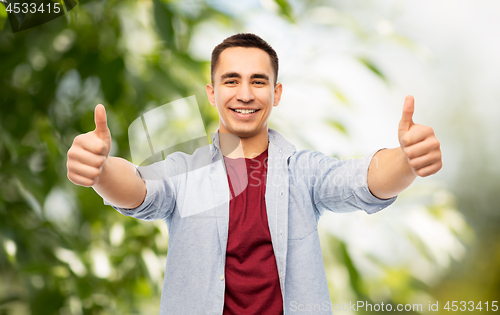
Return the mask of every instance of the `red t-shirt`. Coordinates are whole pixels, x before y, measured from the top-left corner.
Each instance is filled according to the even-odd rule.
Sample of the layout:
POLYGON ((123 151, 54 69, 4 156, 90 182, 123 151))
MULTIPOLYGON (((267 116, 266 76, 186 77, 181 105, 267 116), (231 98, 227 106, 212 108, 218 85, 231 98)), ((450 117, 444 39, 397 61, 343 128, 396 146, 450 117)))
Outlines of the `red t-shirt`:
POLYGON ((267 217, 265 199, 268 149, 253 159, 231 159, 224 157, 231 195, 229 214, 229 228, 226 254, 224 315, 262 314, 271 315, 283 315, 283 304, 276 262, 271 240, 267 217))

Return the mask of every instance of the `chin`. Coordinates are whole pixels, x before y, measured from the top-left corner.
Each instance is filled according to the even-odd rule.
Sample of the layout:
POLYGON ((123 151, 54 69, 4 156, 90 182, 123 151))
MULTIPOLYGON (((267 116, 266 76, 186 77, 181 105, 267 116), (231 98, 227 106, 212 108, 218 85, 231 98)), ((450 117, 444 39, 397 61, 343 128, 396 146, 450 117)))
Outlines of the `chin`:
POLYGON ((245 138, 253 136, 257 134, 258 132, 258 130, 254 128, 250 129, 244 128, 234 128, 230 130, 232 131, 230 132, 241 138, 245 138))
POLYGON ((256 134, 256 132, 254 131, 243 131, 235 130, 234 133, 237 136, 241 138, 247 138, 252 136, 256 134))

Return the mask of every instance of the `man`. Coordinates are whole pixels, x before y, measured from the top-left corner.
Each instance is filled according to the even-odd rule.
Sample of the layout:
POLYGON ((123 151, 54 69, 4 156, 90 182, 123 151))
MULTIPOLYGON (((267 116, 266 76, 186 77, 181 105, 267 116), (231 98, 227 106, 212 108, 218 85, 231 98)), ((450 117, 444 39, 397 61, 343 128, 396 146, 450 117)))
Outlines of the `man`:
POLYGON ((279 105, 283 87, 277 82, 278 59, 274 50, 258 36, 251 34, 237 34, 226 39, 213 50, 212 57, 212 83, 205 86, 210 103, 219 112, 219 127, 210 146, 200 148, 191 155, 176 152, 149 168, 137 168, 123 159, 109 156, 111 138, 103 105, 97 105, 95 112, 96 130, 77 136, 68 153, 68 178, 77 185, 90 186, 110 204, 123 214, 145 220, 164 219, 169 229, 169 247, 160 310, 161 314, 288 314, 297 310, 299 305, 315 305, 314 310, 303 314, 332 313, 316 224, 324 210, 339 212, 358 210, 374 213, 391 204, 399 193, 409 186, 417 176, 426 176, 436 173, 442 166, 439 143, 430 127, 414 124, 412 120, 414 101, 411 96, 406 97, 398 134, 401 147, 381 150, 362 159, 341 161, 310 150, 296 151, 294 146, 266 125, 272 108, 279 105))

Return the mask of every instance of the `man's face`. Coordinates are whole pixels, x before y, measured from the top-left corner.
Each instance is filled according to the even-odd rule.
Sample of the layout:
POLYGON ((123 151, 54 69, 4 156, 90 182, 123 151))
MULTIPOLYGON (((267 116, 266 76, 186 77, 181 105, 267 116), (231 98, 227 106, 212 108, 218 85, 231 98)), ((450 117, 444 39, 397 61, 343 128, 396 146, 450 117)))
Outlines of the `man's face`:
POLYGON ((207 84, 207 94, 211 105, 217 108, 219 115, 219 132, 234 134, 241 138, 248 138, 267 133, 267 122, 273 106, 278 106, 283 86, 279 83, 274 86, 275 78, 269 55, 261 49, 255 48, 232 47, 226 49, 221 53, 215 70, 213 85, 207 84))

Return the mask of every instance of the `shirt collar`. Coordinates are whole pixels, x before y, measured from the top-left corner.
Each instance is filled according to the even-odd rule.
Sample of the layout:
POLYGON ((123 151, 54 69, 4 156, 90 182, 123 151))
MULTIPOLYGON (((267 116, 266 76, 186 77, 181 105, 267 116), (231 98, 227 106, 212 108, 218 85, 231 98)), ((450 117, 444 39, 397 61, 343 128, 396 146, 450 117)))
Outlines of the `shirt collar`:
MULTIPOLYGON (((268 135, 269 143, 274 146, 278 147, 280 149, 290 151, 291 154, 296 151, 295 146, 288 141, 280 134, 276 131, 268 127, 268 135)), ((220 151, 219 134, 219 127, 212 136, 213 151, 212 152, 212 159, 217 153, 217 151, 220 151)))

